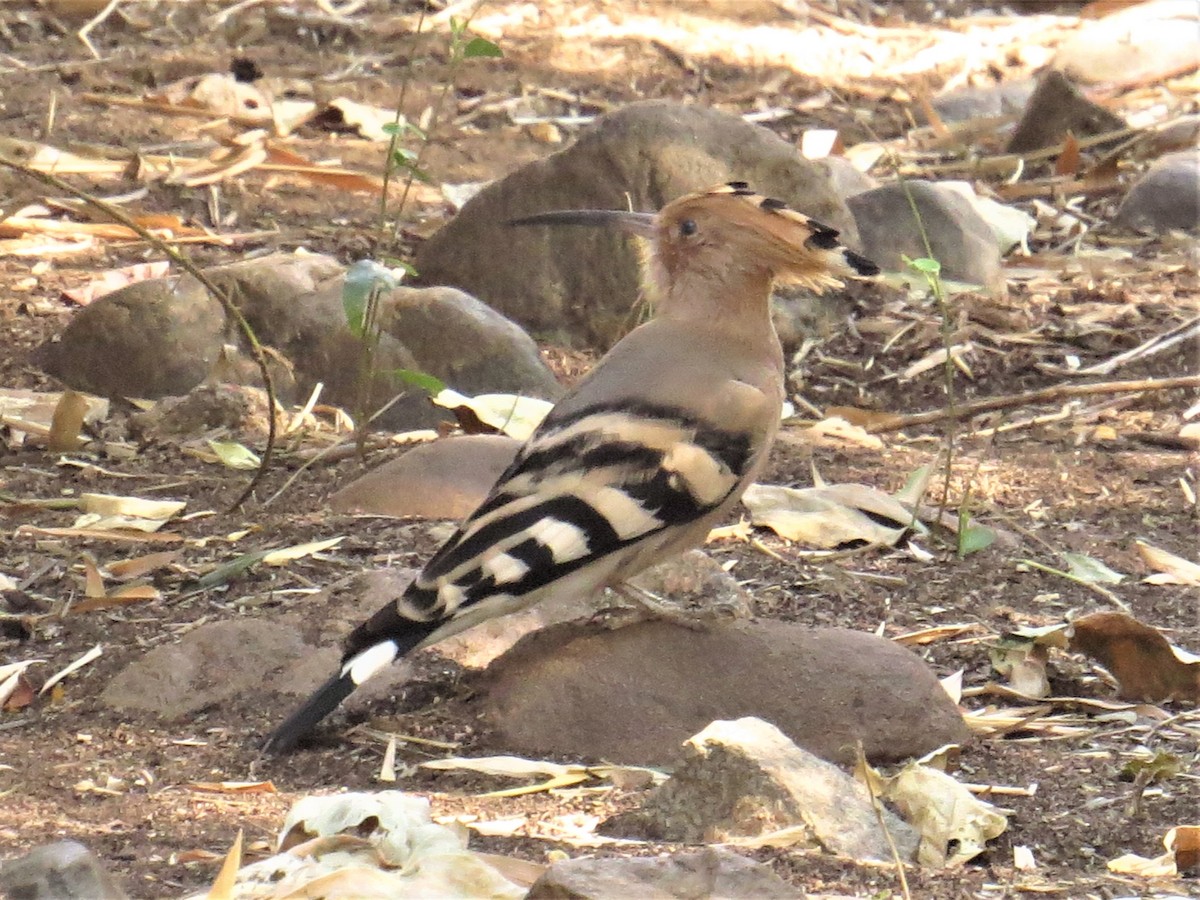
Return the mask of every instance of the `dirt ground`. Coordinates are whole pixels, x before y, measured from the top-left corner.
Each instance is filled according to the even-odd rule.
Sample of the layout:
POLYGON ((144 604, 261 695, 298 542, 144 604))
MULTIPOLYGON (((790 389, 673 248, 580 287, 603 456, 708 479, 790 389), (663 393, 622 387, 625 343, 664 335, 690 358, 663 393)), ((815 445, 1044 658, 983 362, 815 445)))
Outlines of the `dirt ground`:
MULTIPOLYGON (((102 644, 103 655, 46 697, 0 716, 0 853, 7 857, 55 839, 76 838, 90 846, 134 897, 178 896, 208 886, 239 828, 245 830, 251 858, 264 855, 292 801, 311 792, 375 789, 385 742, 341 720, 313 749, 281 760, 261 760, 257 743, 287 711, 283 702, 248 695, 172 727, 118 715, 97 701, 105 682, 131 660, 207 621, 273 613, 309 591, 382 561, 419 566, 435 546, 427 526, 356 520, 323 512, 323 497, 362 469, 356 459, 306 469, 273 506, 261 505, 300 468, 286 453, 247 506, 228 512, 246 477, 156 445, 125 459, 74 455, 93 466, 68 465, 36 447, 0 450, 0 570, 21 585, 0 600, 0 664, 37 657, 39 679, 102 644), (171 527, 185 538, 177 564, 154 574, 162 601, 40 620, 31 635, 13 616, 46 612, 83 591, 82 552, 104 565, 160 547, 17 533, 20 526, 68 526, 76 512, 35 504, 87 491, 188 500, 187 510, 211 512, 171 527), (281 568, 255 568, 221 589, 193 592, 195 576, 249 551, 346 534, 337 550, 281 568), (194 783, 270 779, 278 793, 209 793, 194 783), (221 537, 250 529, 236 544, 221 537)), ((935 625, 966 623, 972 630, 916 648, 942 677, 962 668, 968 709, 1015 704, 979 691, 993 681, 988 642, 1015 627, 1050 625, 1070 614, 1115 609, 1102 590, 1018 564, 1023 557, 1061 568, 1060 550, 1089 554, 1132 576, 1109 590, 1177 646, 1200 652, 1200 590, 1147 583, 1135 538, 1192 559, 1197 547, 1197 455, 1171 439, 1197 392, 1169 391, 1104 400, 1090 411, 992 434, 971 434, 1060 408, 1011 409, 959 427, 948 504, 955 510, 967 489, 978 518, 1015 536, 1017 548, 993 548, 960 558, 937 536, 925 542, 934 559, 875 549, 819 563, 765 532, 756 537, 774 555, 732 539, 708 547, 751 590, 759 618, 851 627, 896 636, 935 625)), ((1061 729, 1031 726, 975 740, 964 749, 958 776, 968 782, 1032 789, 992 798, 1011 812, 1008 830, 962 869, 909 873, 912 896, 929 898, 1200 896, 1195 881, 1148 883, 1107 871, 1106 862, 1127 852, 1156 857, 1167 829, 1196 821, 1200 725, 1193 705, 1165 703, 1105 717, 1060 703, 1061 729), (1181 774, 1147 786, 1132 783, 1129 762, 1157 752, 1177 758, 1181 774), (1032 848, 1038 868, 1023 872, 1012 865, 1015 846, 1032 848)), ((0 129, 12 138, 136 148, 195 138, 198 121, 81 103, 82 92, 131 94, 191 74, 225 70, 241 54, 269 74, 306 79, 322 91, 389 106, 407 61, 415 74, 404 105, 417 117, 447 80, 444 32, 415 42, 384 29, 306 30, 298 52, 295 24, 271 19, 245 49, 212 23, 218 4, 148 4, 92 34, 101 58, 93 61, 73 34, 80 22, 53 18, 33 3, 0 5, 0 129)), ((1083 275, 1044 295, 1020 284, 969 322, 1017 317, 1042 343, 994 341, 957 380, 961 400, 1045 387, 1063 380, 1046 362, 1070 351, 1086 366, 1165 330, 1200 306, 1194 266, 1165 270, 1148 244, 1119 278, 1083 275), (1110 326, 1091 333, 1078 325, 1089 316, 1110 326)), ((600 49, 622 57, 618 67, 549 67, 571 50, 549 34, 517 30, 503 40, 505 59, 463 66, 453 99, 462 114, 493 98, 525 95, 556 114, 592 114, 643 97, 690 98, 741 113, 752 111, 764 80, 796 98, 815 91, 801 76, 676 57, 653 42, 613 42, 600 49)), ((209 190, 149 184, 141 211, 180 214, 207 225, 215 205, 225 230, 274 232, 230 248, 193 247, 197 263, 224 261, 267 248, 305 247, 350 261, 368 255, 402 255, 448 215, 437 202, 411 206, 397 247, 378 238, 376 200, 293 179, 250 173, 209 190)), ((0 388, 56 389, 27 358, 32 348, 62 328, 76 307, 59 295, 101 270, 154 257, 142 244, 110 245, 53 260, 0 256, 0 388)), ((833 335, 803 363, 802 385, 812 402, 906 412, 940 408, 945 398, 936 372, 906 383, 893 375, 939 345, 928 316, 902 339, 884 347, 883 334, 862 327, 833 335)), ((916 468, 937 461, 943 429, 885 435, 882 450, 784 433, 764 481, 807 486, 814 462, 825 479, 898 490, 916 468)), ((402 695, 371 710, 373 724, 454 746, 461 755, 505 753, 475 720, 469 676, 431 651, 402 695)), ((604 816, 637 804, 637 793, 568 791, 504 799, 473 796, 508 782, 420 770, 395 786, 429 795, 435 815, 544 820, 566 813, 604 816)), ((497 112, 478 116, 434 142, 425 166, 439 182, 490 179, 555 149, 497 112)), ((881 898, 900 894, 895 870, 851 865, 819 854, 772 849, 755 853, 788 881, 813 891, 881 898)), ((771 124, 790 139, 815 122, 864 138, 856 112, 885 140, 905 127, 905 108, 884 98, 857 108, 832 102, 771 124)), ((379 171, 380 145, 314 128, 301 128, 288 145, 307 156, 379 171)), ((1049 664, 1054 695, 1115 700, 1114 680, 1084 657, 1055 652, 1049 664)), ((473 838, 472 847, 544 862, 549 851, 592 852, 519 835, 473 838)), ((1122 379, 1195 373, 1195 346, 1186 344, 1121 370, 1122 379)), ((46 196, 43 186, 0 173, 0 205, 7 212, 46 196)), ((858 288, 853 317, 860 325, 886 315, 896 300, 882 289, 858 288)), ((399 762, 416 763, 444 752, 412 742, 400 745, 399 762)), ((622 0, 604 4, 613 16, 656 4, 622 0)), ((92 189, 114 196, 138 186, 119 178, 92 189)), ((738 16, 737 4, 713 4, 722 15, 738 16)))

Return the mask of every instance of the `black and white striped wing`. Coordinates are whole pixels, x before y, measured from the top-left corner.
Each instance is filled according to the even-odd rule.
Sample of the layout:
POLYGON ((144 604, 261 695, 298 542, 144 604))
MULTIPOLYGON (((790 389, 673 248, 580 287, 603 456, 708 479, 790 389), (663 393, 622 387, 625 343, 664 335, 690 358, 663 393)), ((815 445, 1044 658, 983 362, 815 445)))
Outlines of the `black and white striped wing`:
POLYGON ((625 404, 592 406, 547 420, 495 486, 491 495, 428 565, 400 603, 422 618, 444 618, 495 595, 523 596, 558 581, 580 569, 671 528, 690 524, 719 507, 734 492, 754 455, 750 434, 723 430, 675 408, 625 404))

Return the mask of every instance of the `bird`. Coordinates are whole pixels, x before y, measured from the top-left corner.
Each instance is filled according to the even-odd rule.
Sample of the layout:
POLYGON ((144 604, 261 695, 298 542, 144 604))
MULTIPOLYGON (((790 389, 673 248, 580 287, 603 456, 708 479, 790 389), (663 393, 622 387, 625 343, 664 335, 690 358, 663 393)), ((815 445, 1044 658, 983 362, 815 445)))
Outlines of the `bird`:
POLYGON ((713 524, 723 518, 762 469, 779 424, 784 396, 784 359, 770 313, 771 288, 776 281, 794 281, 817 289, 839 284, 838 276, 874 276, 876 264, 839 243, 838 232, 737 180, 670 201, 657 213, 596 209, 550 211, 512 220, 513 227, 611 226, 644 239, 641 263, 643 291, 654 315, 620 340, 549 412, 487 495, 402 594, 350 632, 339 669, 271 734, 263 749, 276 754, 290 751, 360 685, 399 658, 485 621, 557 596, 570 599, 621 586, 638 572, 702 544, 713 524))

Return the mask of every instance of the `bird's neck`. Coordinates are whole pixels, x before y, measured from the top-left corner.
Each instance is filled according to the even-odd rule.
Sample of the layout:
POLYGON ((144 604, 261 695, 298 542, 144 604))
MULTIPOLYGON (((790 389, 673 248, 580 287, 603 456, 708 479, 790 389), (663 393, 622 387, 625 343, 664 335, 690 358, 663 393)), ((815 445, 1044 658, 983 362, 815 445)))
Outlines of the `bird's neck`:
POLYGON ((657 316, 703 322, 709 327, 721 330, 731 335, 760 339, 767 334, 774 339, 774 330, 771 318, 770 303, 772 280, 768 273, 740 272, 723 272, 718 278, 712 272, 680 273, 666 284, 659 281, 652 292, 657 316))

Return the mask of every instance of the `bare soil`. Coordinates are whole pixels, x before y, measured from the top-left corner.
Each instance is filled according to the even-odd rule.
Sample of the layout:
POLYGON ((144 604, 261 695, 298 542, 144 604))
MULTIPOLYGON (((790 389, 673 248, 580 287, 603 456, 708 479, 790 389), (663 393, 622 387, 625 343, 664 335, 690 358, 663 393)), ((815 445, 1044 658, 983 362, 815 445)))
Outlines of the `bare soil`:
MULTIPOLYGON (((221 617, 273 615, 306 591, 383 561, 419 565, 437 545, 427 525, 356 520, 324 512, 323 497, 362 469, 357 459, 309 468, 270 507, 261 504, 296 473, 299 461, 286 455, 246 506, 228 511, 246 476, 199 462, 171 446, 148 446, 131 459, 96 458, 84 469, 31 446, 0 453, 0 568, 21 585, 0 601, 7 614, 43 613, 82 592, 81 553, 103 564, 154 550, 155 546, 17 534, 19 526, 67 526, 76 514, 32 503, 91 491, 188 500, 188 512, 212 511, 172 527, 187 538, 177 565, 155 575, 163 601, 38 621, 32 634, 10 618, 0 622, 0 664, 37 657, 41 679, 100 643, 104 655, 45 698, 0 716, 0 841, 5 857, 60 838, 76 838, 89 845, 134 897, 176 896, 208 886, 238 829, 245 829, 252 856, 264 853, 295 798, 317 791, 375 790, 384 744, 341 721, 314 748, 280 760, 260 760, 258 742, 288 710, 278 698, 249 695, 171 727, 114 713, 97 700, 108 678, 148 649, 221 617), (322 559, 251 570, 222 589, 192 593, 196 575, 246 552, 342 534, 348 539, 322 559), (204 793, 193 782, 271 779, 278 793, 204 793), (246 528, 252 533, 233 544, 221 538, 246 528)), ((993 682, 986 637, 1113 606, 1098 590, 1017 564, 1025 556, 1058 568, 1062 549, 1090 554, 1133 576, 1111 591, 1176 645, 1200 652, 1200 590, 1144 584, 1134 538, 1195 558, 1197 454, 1146 437, 1177 434, 1194 390, 1130 396, 1099 411, 986 436, 970 436, 972 428, 1011 424, 1033 413, 1020 408, 960 427, 947 497, 955 510, 968 489, 975 514, 1016 536, 1019 549, 993 548, 959 559, 943 539, 926 542, 935 559, 873 550, 818 564, 771 535, 758 535, 773 557, 744 542, 720 541, 708 549, 748 585, 761 618, 853 627, 894 636, 936 624, 971 623, 977 631, 917 648, 941 676, 962 668, 968 689, 993 682)), ((411 62, 406 110, 417 117, 448 79, 444 32, 416 41, 380 28, 305 29, 273 19, 244 47, 211 23, 216 4, 146 4, 93 33, 101 59, 92 61, 73 33, 81 22, 55 18, 35 4, 0 7, 0 118, 6 135, 55 143, 139 147, 193 138, 198 121, 80 103, 82 91, 130 94, 191 74, 226 70, 235 56, 250 57, 264 73, 306 79, 324 91, 388 106, 411 62)), ((1168 722, 1145 715, 1087 719, 1080 731, 1059 737, 1034 727, 972 742, 963 752, 959 777, 974 783, 1034 787, 1033 794, 996 797, 1012 814, 1008 831, 962 869, 909 873, 913 896, 943 900, 1042 893, 1070 898, 1146 896, 1145 883, 1108 872, 1106 862, 1126 852, 1157 856, 1168 828, 1195 821, 1200 798, 1195 707, 1168 703, 1168 722), (1127 764, 1146 750, 1176 756, 1184 774, 1141 789, 1130 782, 1127 764), (1039 867, 1031 873, 1013 868, 1013 847, 1031 847, 1039 867)), ((1200 301, 1194 272, 1163 272, 1152 248, 1116 289, 1102 277, 1067 282, 1050 300, 1016 286, 992 313, 1013 312, 1044 344, 991 345, 956 382, 960 399, 1030 390, 1063 380, 1044 363, 1073 351, 1086 366, 1164 330, 1200 301), (1117 326, 1079 338, 1071 327, 1084 309, 1117 326)), ((619 68, 550 68, 572 50, 550 34, 518 30, 504 41, 505 59, 463 67, 450 103, 468 112, 480 97, 528 96, 535 87, 561 92, 551 111, 592 113, 648 96, 686 98, 748 113, 768 78, 794 98, 814 91, 800 76, 675 57, 647 41, 580 48, 581 63, 600 50, 621 56, 619 68)), ((150 184, 139 210, 186 215, 206 225, 215 202, 227 230, 277 229, 275 236, 230 248, 195 248, 192 256, 204 265, 271 248, 308 247, 350 261, 366 255, 402 255, 448 215, 436 202, 409 208, 399 244, 378 239, 377 201, 291 179, 251 173, 209 191, 150 184)), ((29 350, 62 328, 76 308, 59 294, 98 271, 154 256, 143 246, 105 244, 94 252, 49 260, 0 257, 0 388, 55 388, 28 360, 29 350)), ((893 375, 939 346, 940 336, 922 325, 891 347, 863 329, 833 335, 802 367, 805 394, 816 403, 905 412, 942 407, 946 397, 938 371, 906 382, 893 375)), ((888 436, 883 450, 783 436, 765 481, 806 486, 814 463, 828 482, 861 482, 896 491, 918 467, 937 461, 942 430, 888 436)), ((430 651, 403 694, 370 710, 373 723, 479 754, 506 753, 475 720, 468 676, 430 651)), ((499 800, 473 796, 506 782, 419 771, 396 786, 430 796, 435 814, 545 818, 569 811, 605 815, 636 805, 637 793, 560 793, 499 800)), ((461 182, 498 176, 553 149, 501 114, 482 116, 435 139, 425 165, 438 181, 461 182)), ((875 897, 899 894, 895 870, 857 866, 813 853, 758 851, 786 880, 812 891, 875 897)), ((306 127, 290 140, 297 152, 378 171, 381 148, 368 142, 306 127)), ((1113 679, 1082 657, 1058 653, 1050 661, 1056 695, 1115 699, 1113 679)), ((790 138, 817 121, 862 138, 853 108, 830 103, 771 125, 790 138)), ((549 851, 588 852, 536 838, 475 838, 473 847, 544 862, 549 851)), ((1196 372, 1195 346, 1185 346, 1122 370, 1124 378, 1196 372)), ((6 212, 44 197, 44 188, 0 171, 0 204, 6 212)), ((864 103, 874 130, 886 139, 905 126, 904 110, 892 102, 864 103)), ((856 293, 854 319, 860 323, 889 313, 885 291, 856 293)), ((401 745, 400 762, 416 763, 439 752, 413 742, 401 745)), ((1194 881, 1157 885, 1160 895, 1200 896, 1194 881)), ((566 375, 578 373, 578 358, 545 348, 566 375)), ((622 0, 606 4, 613 16, 656 4, 622 0)), ((93 189, 117 195, 138 186, 119 179, 93 189)), ((984 695, 963 700, 968 709, 1002 702, 984 695)))

